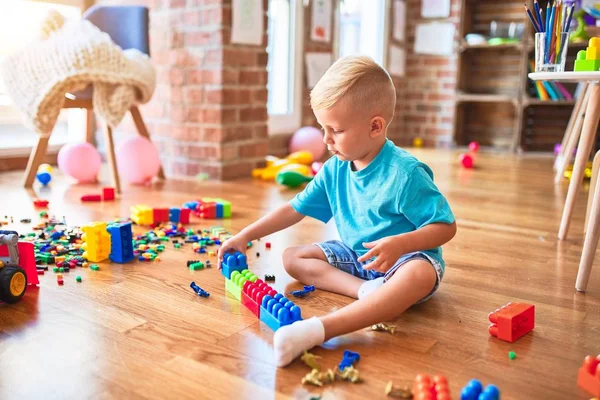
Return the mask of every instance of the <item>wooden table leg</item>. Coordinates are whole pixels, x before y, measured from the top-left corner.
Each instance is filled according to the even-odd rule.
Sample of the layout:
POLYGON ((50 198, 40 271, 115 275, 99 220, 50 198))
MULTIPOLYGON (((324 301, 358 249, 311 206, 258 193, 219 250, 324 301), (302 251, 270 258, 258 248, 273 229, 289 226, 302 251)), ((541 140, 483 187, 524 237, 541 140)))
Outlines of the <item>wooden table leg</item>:
POLYGON ((595 138, 600 116, 600 85, 596 82, 590 83, 590 97, 586 109, 586 114, 583 125, 582 132, 574 164, 573 171, 561 220, 558 237, 560 241, 566 239, 573 210, 582 182, 585 169, 590 153, 593 142, 595 138))
POLYGON ((581 105, 585 104, 584 99, 586 97, 588 85, 587 83, 582 83, 584 87, 576 101, 564 135, 562 140, 560 149, 556 157, 554 165, 554 170, 556 170, 559 162, 561 162, 564 157, 566 147, 569 140, 571 136, 574 132, 574 128, 575 124, 579 117, 582 113, 585 108, 581 105))
POLYGON ((584 235, 587 231, 587 227, 590 216, 593 201, 594 197, 593 195, 597 182, 596 178, 600 172, 600 151, 598 151, 595 156, 593 162, 592 169, 592 173, 590 183, 588 199, 586 210, 586 214, 584 226, 584 235))
POLYGON ((572 158, 572 155, 577 142, 580 138, 581 132, 585 117, 586 107, 589 101, 589 97, 591 92, 589 83, 580 96, 582 99, 582 103, 579 109, 576 120, 572 126, 572 128, 565 146, 561 148, 561 152, 555 162, 555 168, 556 172, 555 179, 556 184, 560 183, 563 178, 564 180, 564 173, 572 158))
POLYGON ((121 188, 116 161, 113 138, 112 133, 112 128, 106 123, 104 133, 105 131, 105 140, 106 152, 110 169, 112 175, 116 193, 121 194, 121 188))
POLYGON ((595 191, 589 195, 593 196, 592 207, 587 225, 587 232, 585 237, 584 244, 576 281, 576 289, 579 291, 584 291, 586 290, 598 243, 600 236, 600 175, 592 177, 596 180, 595 191))
POLYGON ((45 156, 49 140, 49 136, 38 136, 38 140, 36 145, 32 149, 28 162, 26 169, 24 183, 24 187, 32 187, 34 181, 36 176, 38 167, 42 162, 45 156))

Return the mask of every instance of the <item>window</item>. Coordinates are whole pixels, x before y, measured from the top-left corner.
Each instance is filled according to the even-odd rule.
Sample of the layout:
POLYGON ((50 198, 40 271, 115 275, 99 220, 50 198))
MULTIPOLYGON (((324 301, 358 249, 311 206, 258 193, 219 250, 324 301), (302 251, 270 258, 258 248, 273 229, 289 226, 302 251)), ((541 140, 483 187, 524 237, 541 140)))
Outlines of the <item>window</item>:
POLYGON ((341 0, 340 6, 339 21, 338 55, 341 57, 353 54, 362 54, 370 56, 379 64, 384 66, 387 37, 385 34, 387 22, 385 12, 387 4, 387 0, 373 0, 369 1, 355 0, 341 0))
MULTIPOLYGON (((81 15, 81 9, 79 5, 70 5, 64 0, 57 0, 55 4, 51 2, 19 1, 9 7, 5 7, 0 15, 0 37, 12 39, 0 41, 0 64, 4 57, 25 46, 37 36, 41 23, 51 9, 56 10, 68 19, 79 19, 81 15)), ((7 93, 2 79, 0 79, 0 133, 2 137, 0 141, 0 155, 13 155, 28 154, 31 148, 36 142, 36 134, 23 126, 20 112, 14 105, 7 93)), ((54 148, 75 138, 82 137, 85 130, 85 110, 62 110, 49 143, 54 148)), ((69 4, 76 4, 74 1, 69 4)))
POLYGON ((268 73, 268 100, 267 105, 269 116, 269 133, 287 133, 292 132, 299 128, 301 123, 302 67, 303 13, 302 0, 270 0, 268 12, 268 43, 267 47, 268 57, 267 69, 268 73))

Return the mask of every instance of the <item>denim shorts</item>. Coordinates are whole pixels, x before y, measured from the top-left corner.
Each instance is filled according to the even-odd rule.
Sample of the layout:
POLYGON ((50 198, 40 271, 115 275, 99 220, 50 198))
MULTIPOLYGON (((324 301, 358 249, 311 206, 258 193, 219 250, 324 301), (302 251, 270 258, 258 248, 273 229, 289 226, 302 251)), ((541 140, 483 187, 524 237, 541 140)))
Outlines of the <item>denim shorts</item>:
POLYGON ((415 259, 422 259, 428 261, 433 267, 436 273, 437 279, 434 287, 430 293, 415 304, 424 302, 431 298, 438 288, 443 276, 444 271, 442 266, 439 262, 423 252, 418 251, 406 254, 400 257, 394 265, 386 273, 370 270, 363 269, 363 266, 372 261, 359 262, 357 254, 349 247, 340 241, 336 240, 332 240, 319 243, 313 243, 323 251, 329 263, 336 268, 353 275, 364 280, 371 280, 384 277, 384 282, 390 279, 397 270, 409 261, 415 259))

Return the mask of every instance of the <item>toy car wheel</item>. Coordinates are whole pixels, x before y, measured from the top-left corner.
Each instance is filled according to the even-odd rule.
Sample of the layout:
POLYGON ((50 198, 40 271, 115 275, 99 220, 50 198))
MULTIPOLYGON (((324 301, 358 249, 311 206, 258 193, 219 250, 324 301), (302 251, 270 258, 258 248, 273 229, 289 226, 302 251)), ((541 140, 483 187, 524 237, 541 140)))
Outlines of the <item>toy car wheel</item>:
POLYGON ((25 272, 21 267, 15 266, 7 266, 0 269, 0 300, 10 304, 18 302, 23 296, 26 290, 27 284, 27 277, 25 272))

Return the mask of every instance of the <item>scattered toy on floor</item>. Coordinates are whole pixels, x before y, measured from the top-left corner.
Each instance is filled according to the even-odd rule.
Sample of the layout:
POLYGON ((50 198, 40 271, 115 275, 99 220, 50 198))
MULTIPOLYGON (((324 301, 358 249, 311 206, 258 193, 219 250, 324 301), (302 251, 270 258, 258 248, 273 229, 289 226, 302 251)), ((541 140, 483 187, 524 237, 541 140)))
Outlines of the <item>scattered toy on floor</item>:
POLYGON ((513 351, 509 351, 508 355, 510 360, 513 360, 517 358, 515 357, 517 357, 515 352, 513 351))
POLYGON ((266 242, 265 244, 265 248, 267 249, 271 249, 271 244, 270 242, 266 242))
POLYGON ((479 380, 473 379, 468 382, 466 386, 462 390, 460 400, 500 400, 500 392, 498 388, 494 385, 488 385, 484 390, 482 384, 479 380))
POLYGON ((195 282, 191 282, 190 287, 195 291, 198 296, 203 297, 209 297, 210 295, 211 294, 198 286, 195 282))
POLYGON ((395 388, 392 381, 389 381, 387 385, 386 384, 385 392, 386 396, 404 399, 411 399, 413 398, 413 394, 411 390, 407 387, 401 388, 395 388))
POLYGON ((265 281, 267 282, 271 281, 275 281, 276 279, 274 274, 265 274, 265 281))
POLYGON ((301 383, 304 384, 309 383, 318 386, 323 386, 323 384, 331 383, 331 382, 335 381, 335 372, 331 369, 329 369, 325 372, 321 372, 317 369, 313 369, 310 373, 303 377, 301 383))
POLYGON ((320 356, 318 356, 311 353, 305 350, 302 356, 301 355, 301 360, 308 366, 312 369, 320 370, 320 366, 317 361, 317 359, 323 358, 320 356))
POLYGON ((578 386, 587 392, 596 397, 600 398, 600 355, 594 357, 589 355, 584 358, 582 365, 579 369, 578 373, 577 382, 578 386))
MULTIPOLYGON (((443 375, 434 376, 432 380, 427 374, 418 374, 415 379, 413 390, 413 394, 416 399, 426 398, 434 400, 446 400, 451 398, 446 377, 443 375)), ((488 399, 480 399, 481 400, 486 400, 488 399)))
POLYGON ((304 286, 304 289, 302 290, 296 290, 289 293, 292 294, 292 295, 299 298, 304 297, 309 293, 315 291, 315 286, 313 285, 310 286, 304 286))
POLYGON ((339 370, 342 371, 348 367, 352 366, 359 361, 360 361, 360 354, 349 350, 345 350, 343 354, 343 358, 339 365, 338 366, 339 370))
POLYGON ((372 325, 369 329, 373 331, 386 331, 393 335, 395 334, 396 325, 388 325, 384 323, 377 323, 379 324, 372 325))
POLYGON ((535 306, 530 304, 522 303, 509 303, 489 314, 489 321, 492 323, 489 327, 489 333, 493 336, 505 341, 512 343, 535 328, 535 306))

